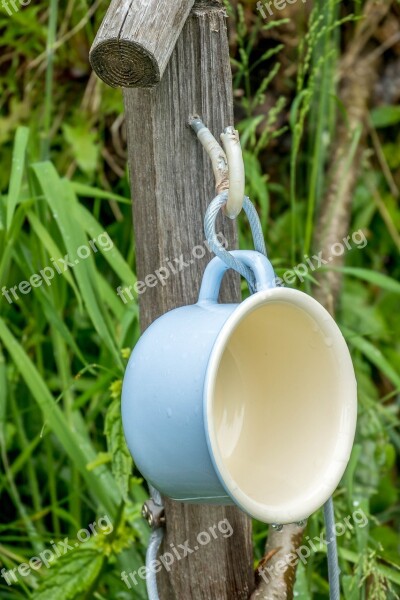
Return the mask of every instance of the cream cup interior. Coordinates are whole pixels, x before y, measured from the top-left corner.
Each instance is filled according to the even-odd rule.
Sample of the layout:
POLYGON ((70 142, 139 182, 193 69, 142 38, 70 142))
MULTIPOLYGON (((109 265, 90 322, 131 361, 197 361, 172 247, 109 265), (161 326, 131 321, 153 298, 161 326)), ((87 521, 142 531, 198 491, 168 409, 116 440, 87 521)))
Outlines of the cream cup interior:
POLYGON ((356 422, 356 387, 353 368, 348 350, 340 331, 326 311, 310 297, 294 290, 277 289, 255 295, 241 305, 227 323, 214 348, 209 369, 206 414, 209 431, 209 442, 217 469, 225 487, 243 509, 254 517, 267 522, 287 523, 306 518, 324 504, 337 486, 344 472, 352 447, 356 422))

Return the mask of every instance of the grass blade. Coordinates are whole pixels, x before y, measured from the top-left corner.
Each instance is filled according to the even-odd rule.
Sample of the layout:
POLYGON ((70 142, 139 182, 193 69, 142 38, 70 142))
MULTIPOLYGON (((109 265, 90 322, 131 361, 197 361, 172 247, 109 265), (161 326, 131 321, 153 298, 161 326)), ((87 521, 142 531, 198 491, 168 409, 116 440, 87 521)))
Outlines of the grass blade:
POLYGON ((19 127, 16 134, 12 159, 12 165, 9 189, 7 208, 7 232, 10 228, 14 213, 20 194, 24 171, 25 157, 29 134, 29 129, 25 127, 19 127))
POLYGON ((6 423, 7 401, 7 377, 6 366, 4 356, 0 345, 0 448, 5 442, 5 427, 6 423))
MULTIPOLYGON (((98 248, 111 267, 119 277, 122 282, 128 283, 133 285, 137 280, 135 275, 114 244, 111 249, 105 250, 98 244, 98 248)), ((85 207, 80 204, 76 204, 75 206, 78 218, 86 232, 95 240, 104 233, 104 229, 85 207)))
MULTIPOLYGON (((63 254, 47 230, 35 214, 31 210, 27 216, 32 227, 40 241, 51 257, 56 259, 63 256, 63 254)), ((61 274, 67 281, 73 290, 78 301, 80 308, 83 306, 81 296, 74 280, 69 271, 66 271, 61 274)))
POLYGON ((77 182, 69 182, 75 194, 79 196, 91 197, 93 198, 105 200, 112 200, 124 204, 131 205, 131 200, 119 195, 113 193, 98 189, 88 185, 77 182))
MULTIPOLYGON (((49 323, 55 328, 77 356, 84 366, 87 366, 87 362, 65 323, 58 313, 48 293, 44 287, 40 286, 39 288, 32 288, 32 291, 42 306, 44 313, 48 319, 49 323)), ((17 261, 22 269, 28 274, 27 277, 33 272, 33 268, 29 266, 25 258, 20 257, 17 261)))
POLYGON ((369 361, 377 367, 393 384, 396 388, 400 388, 400 376, 379 349, 370 342, 358 334, 343 326, 342 329, 344 335, 351 345, 358 350, 369 359, 369 361))
POLYGON ((82 246, 88 246, 88 240, 79 222, 74 219, 73 215, 76 210, 76 198, 69 187, 67 182, 60 179, 52 163, 38 163, 32 167, 55 219, 56 219, 71 261, 75 264, 74 273, 88 313, 97 332, 104 343, 114 357, 116 364, 123 368, 122 360, 117 347, 108 315, 99 302, 99 292, 96 280, 96 270, 92 255, 84 260, 77 253, 82 246))
POLYGON ((0 337, 8 351, 26 384, 43 413, 44 418, 59 440, 68 456, 81 473, 87 484, 89 490, 97 503, 101 503, 111 516, 115 514, 118 497, 111 475, 107 470, 99 468, 95 475, 87 470, 86 465, 96 457, 95 452, 88 452, 85 443, 69 427, 61 410, 55 402, 44 381, 35 366, 22 347, 9 330, 4 321, 0 318, 0 337))
POLYGON ((349 275, 373 284, 389 292, 400 294, 400 283, 394 279, 384 274, 368 269, 352 267, 332 267, 332 270, 340 271, 347 275, 349 275))

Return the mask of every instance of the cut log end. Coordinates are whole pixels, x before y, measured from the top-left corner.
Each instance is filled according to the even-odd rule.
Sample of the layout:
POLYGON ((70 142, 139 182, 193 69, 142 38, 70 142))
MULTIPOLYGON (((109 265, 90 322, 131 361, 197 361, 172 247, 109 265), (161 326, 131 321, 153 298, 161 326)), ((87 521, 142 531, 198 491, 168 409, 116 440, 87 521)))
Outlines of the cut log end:
POLYGON ((93 46, 90 53, 90 62, 98 77, 111 87, 136 88, 134 87, 149 88, 154 87, 160 82, 161 76, 157 61, 154 56, 147 51, 144 47, 131 41, 119 39, 102 40, 99 44, 93 46))

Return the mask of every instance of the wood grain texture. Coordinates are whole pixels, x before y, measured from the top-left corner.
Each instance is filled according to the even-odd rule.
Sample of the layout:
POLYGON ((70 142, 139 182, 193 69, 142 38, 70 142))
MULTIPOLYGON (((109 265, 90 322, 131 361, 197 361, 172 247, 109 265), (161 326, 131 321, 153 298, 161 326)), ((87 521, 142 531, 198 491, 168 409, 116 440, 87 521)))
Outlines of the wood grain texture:
MULTIPOLYGON (((208 5, 203 1, 194 8, 182 32, 160 85, 153 90, 124 89, 126 111, 137 259, 138 278, 143 279, 170 261, 181 258, 189 265, 167 280, 166 285, 149 288, 140 298, 141 328, 146 329, 153 320, 170 309, 196 301, 205 266, 212 257, 208 250, 203 259, 194 259, 192 252, 194 247, 204 245, 203 218, 207 206, 214 196, 214 180, 210 161, 187 123, 190 115, 198 113, 216 137, 233 121, 232 85, 226 27, 226 15, 219 2, 212 2, 208 5)), ((234 534, 225 538, 219 533, 218 538, 173 565, 170 574, 163 570, 159 578, 161 600, 248 600, 254 586, 251 532, 251 521, 235 507, 226 507, 189 505, 166 500, 166 518, 167 524, 164 551, 170 550, 170 544, 183 544, 188 540, 191 549, 199 545, 196 536, 228 518, 234 534)), ((224 281, 223 297, 225 301, 237 301, 241 298, 238 278, 232 274, 224 281)), ((236 247, 236 236, 232 221, 221 218, 218 228, 229 241, 230 248, 236 247)))
POLYGON ((100 27, 90 52, 90 61, 94 70, 100 78, 112 87, 151 87, 159 83, 162 77, 176 43, 193 5, 194 0, 113 0, 100 27))

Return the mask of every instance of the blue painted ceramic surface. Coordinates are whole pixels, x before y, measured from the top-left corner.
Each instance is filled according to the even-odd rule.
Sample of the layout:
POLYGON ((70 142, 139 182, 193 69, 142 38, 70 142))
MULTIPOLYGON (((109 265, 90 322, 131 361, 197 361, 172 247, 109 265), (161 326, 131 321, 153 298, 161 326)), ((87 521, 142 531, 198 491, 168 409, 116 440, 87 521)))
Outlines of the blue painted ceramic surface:
MULTIPOLYGON (((154 322, 143 334, 132 353, 124 378, 122 400, 122 413, 125 434, 128 446, 138 468, 145 478, 163 494, 177 500, 196 503, 201 502, 225 504, 233 503, 221 484, 213 466, 206 439, 203 412, 203 392, 209 358, 216 340, 224 324, 237 308, 238 304, 218 304, 219 289, 227 267, 219 258, 214 258, 205 271, 198 303, 170 311, 154 322)), ((250 267, 256 276, 258 290, 274 287, 275 274, 270 263, 261 253, 252 251, 234 251, 234 255, 250 267)))
POLYGON ((234 255, 254 272, 257 292, 240 304, 218 304, 221 281, 228 267, 217 257, 206 268, 197 304, 176 309, 164 315, 152 324, 137 343, 129 362, 123 383, 122 413, 125 436, 136 465, 144 477, 163 494, 173 499, 193 503, 235 504, 257 519, 271 523, 292 523, 306 518, 325 503, 336 488, 348 463, 354 439, 357 414, 357 387, 350 354, 340 330, 328 312, 314 299, 298 290, 275 287, 275 274, 266 256, 253 251, 235 251, 234 255))

